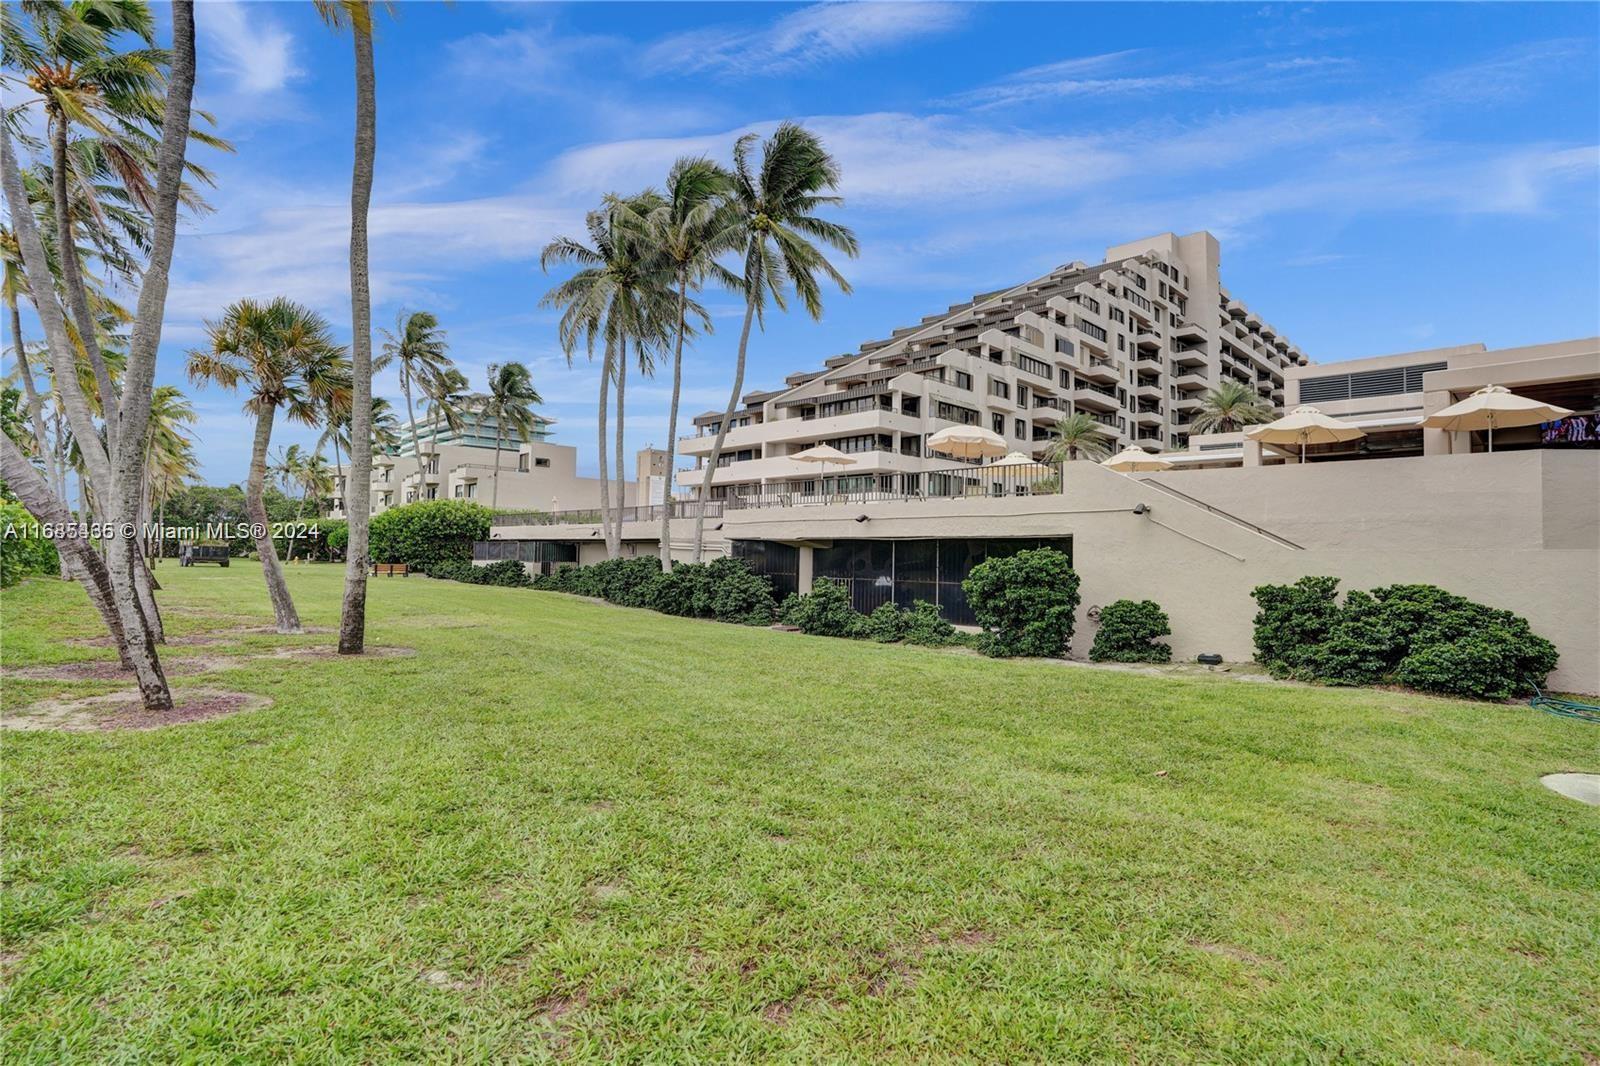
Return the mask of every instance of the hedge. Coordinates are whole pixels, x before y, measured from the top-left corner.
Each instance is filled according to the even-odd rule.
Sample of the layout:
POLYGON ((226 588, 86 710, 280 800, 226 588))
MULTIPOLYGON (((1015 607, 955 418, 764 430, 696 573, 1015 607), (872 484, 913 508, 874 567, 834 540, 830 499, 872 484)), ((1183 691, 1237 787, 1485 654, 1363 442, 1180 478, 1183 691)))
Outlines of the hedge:
POLYGON ((488 539, 491 523, 489 509, 473 502, 453 499, 411 503, 384 511, 372 518, 369 529, 369 554, 372 562, 401 563, 424 570, 431 564, 449 560, 470 562, 473 542, 488 539))
POLYGON ((963 585, 968 603, 984 633, 978 647, 987 654, 999 657, 1029 656, 1056 657, 1067 655, 1079 600, 1079 581, 1065 554, 1052 548, 1022 551, 1010 556, 990 559, 973 567, 963 585))
POLYGON ((1304 577, 1291 586, 1260 586, 1253 593, 1259 609, 1255 619, 1255 641, 1258 659, 1276 674, 1338 685, 1397 683, 1424 691, 1475 698, 1500 700, 1531 693, 1558 664, 1558 652, 1552 643, 1534 633, 1525 618, 1463 598, 1432 585, 1391 585, 1365 592, 1351 591, 1342 607, 1337 601, 1337 578, 1304 577))
POLYGON ((37 521, 20 503, 0 501, 0 587, 11 587, 19 583, 24 577, 34 575, 54 575, 59 573, 59 561, 56 548, 50 540, 29 531, 37 521))

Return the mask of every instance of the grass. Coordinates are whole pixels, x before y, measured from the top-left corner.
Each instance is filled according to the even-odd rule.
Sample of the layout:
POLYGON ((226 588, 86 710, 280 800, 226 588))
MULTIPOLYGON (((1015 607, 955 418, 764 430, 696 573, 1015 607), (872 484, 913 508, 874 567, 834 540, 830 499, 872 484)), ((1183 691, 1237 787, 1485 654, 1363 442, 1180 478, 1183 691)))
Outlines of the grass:
MULTIPOLYGON (((1541 788, 1541 773, 1600 767, 1600 729, 1527 710, 1401 694, 1146 676, 785 634, 676 619, 549 594, 407 578, 372 583, 370 639, 417 649, 414 658, 269 662, 180 682, 268 694, 271 709, 147 733, 4 733, 3 1058, 14 1062, 195 1061, 692 1060, 1600 1061, 1600 813, 1541 788)), ((98 629, 78 590, 38 579, 3 595, 5 666, 110 654, 61 643, 98 629)), ((164 569, 171 629, 182 632, 269 620, 258 571, 164 569)), ((290 582, 308 624, 335 625, 341 572, 294 566, 290 582)), ((45 695, 106 692, 107 684, 6 681, 5 709, 45 695)), ((332 639, 247 637, 235 651, 332 639)))

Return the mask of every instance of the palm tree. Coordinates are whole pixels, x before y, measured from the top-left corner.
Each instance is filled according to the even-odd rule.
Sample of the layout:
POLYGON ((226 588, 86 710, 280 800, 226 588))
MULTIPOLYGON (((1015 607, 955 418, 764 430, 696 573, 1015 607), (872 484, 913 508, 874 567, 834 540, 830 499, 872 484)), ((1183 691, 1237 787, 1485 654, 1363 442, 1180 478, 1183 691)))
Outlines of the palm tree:
POLYGON ((332 492, 334 483, 333 472, 326 458, 315 452, 305 457, 301 467, 299 483, 302 494, 302 501, 308 500, 312 503, 314 516, 321 517, 323 500, 332 492))
POLYGON ((419 311, 408 316, 403 312, 398 316, 395 332, 383 331, 387 339, 374 369, 382 369, 392 361, 397 363, 400 383, 404 395, 411 442, 417 463, 420 484, 425 481, 426 475, 413 404, 413 383, 420 388, 452 365, 446 353, 446 341, 436 318, 431 312, 419 311))
POLYGON ((288 590, 268 524, 264 495, 273 420, 280 408, 292 419, 313 426, 333 394, 351 390, 346 352, 333 342, 327 321, 308 308, 281 297, 264 304, 245 299, 229 306, 219 320, 205 324, 210 347, 189 352, 187 372, 192 381, 215 383, 229 390, 242 386, 250 392, 244 410, 257 418, 246 496, 255 541, 280 633, 300 633, 301 624, 288 590))
MULTIPOLYGON (((706 463, 700 498, 708 501, 726 435, 742 392, 752 321, 763 320, 768 295, 780 310, 786 309, 785 284, 792 285, 808 313, 818 319, 822 309, 819 273, 829 278, 847 295, 851 286, 811 241, 819 241, 853 257, 859 248, 851 230, 813 214, 818 207, 841 204, 841 197, 823 192, 838 188, 840 169, 816 136, 795 123, 784 122, 763 145, 759 168, 754 167, 750 150, 760 137, 750 133, 736 141, 730 204, 743 257, 743 269, 739 287, 746 304, 729 399, 706 463)), ((703 505, 696 518, 693 559, 698 563, 703 551, 705 511, 703 505)))
POLYGON ((315 0, 315 6, 325 21, 336 27, 349 24, 353 39, 356 98, 351 207, 350 266, 352 318, 352 447, 347 493, 348 538, 345 590, 342 603, 338 650, 340 654, 361 654, 364 649, 370 503, 372 373, 370 283, 368 257, 368 217, 373 179, 376 138, 376 107, 371 4, 363 0, 315 0))
POLYGON ((1051 443, 1048 450, 1048 461, 1054 463, 1083 459, 1098 460, 1108 456, 1110 439, 1101 424, 1087 413, 1079 412, 1062 417, 1053 428, 1051 443))
POLYGON ((532 406, 544 402, 533 385, 528 369, 521 362, 510 362, 503 364, 491 364, 488 368, 488 392, 482 399, 481 416, 495 420, 495 458, 492 484, 491 509, 497 508, 498 488, 502 443, 508 429, 515 431, 520 440, 528 440, 536 426, 536 419, 532 406))
MULTIPOLYGON (((182 490, 186 483, 198 478, 198 466, 190 433, 196 418, 195 409, 176 386, 162 385, 154 388, 148 429, 145 467, 146 479, 146 517, 157 517, 157 526, 164 529, 164 504, 182 490)), ((152 547, 159 551, 162 537, 152 547)))
POLYGON ((304 465, 304 454, 299 444, 294 444, 280 450, 277 459, 269 466, 269 473, 276 476, 280 489, 286 496, 291 494, 293 487, 299 484, 304 465))
POLYGON ((430 441, 436 448, 442 425, 454 432, 459 432, 465 423, 463 417, 469 397, 469 382, 463 374, 452 366, 435 375, 423 380, 421 386, 428 400, 430 432, 430 441))
MULTIPOLYGON (((667 177, 663 198, 645 219, 647 237, 657 254, 671 265, 677 292, 676 309, 673 325, 673 365, 667 441, 667 484, 661 521, 660 552, 662 570, 671 570, 671 521, 676 435, 681 390, 683 348, 689 330, 690 288, 698 288, 707 275, 713 275, 730 287, 737 289, 738 279, 715 261, 717 256, 736 247, 739 230, 725 200, 733 179, 724 168, 703 157, 682 157, 675 162, 667 177)), ((699 311, 703 328, 710 329, 709 318, 699 311)))
POLYGON ((670 318, 671 265, 650 248, 643 221, 661 202, 658 194, 648 191, 628 200, 608 195, 604 208, 586 215, 590 246, 568 237, 557 237, 541 252, 541 267, 570 262, 581 267, 572 277, 552 288, 541 300, 541 306, 563 307, 558 336, 569 361, 580 339, 592 356, 596 336, 603 340, 605 355, 599 382, 598 440, 602 522, 610 558, 620 554, 620 520, 613 521, 606 451, 606 431, 609 385, 616 381, 618 402, 616 437, 618 508, 624 506, 624 404, 629 342, 634 341, 642 369, 647 373, 652 365, 651 353, 666 335, 670 318))
POLYGON ((1275 416, 1272 406, 1264 400, 1247 384, 1233 380, 1225 380, 1202 397, 1202 407, 1192 420, 1192 430, 1197 433, 1215 433, 1235 432, 1246 426, 1272 421, 1275 416))

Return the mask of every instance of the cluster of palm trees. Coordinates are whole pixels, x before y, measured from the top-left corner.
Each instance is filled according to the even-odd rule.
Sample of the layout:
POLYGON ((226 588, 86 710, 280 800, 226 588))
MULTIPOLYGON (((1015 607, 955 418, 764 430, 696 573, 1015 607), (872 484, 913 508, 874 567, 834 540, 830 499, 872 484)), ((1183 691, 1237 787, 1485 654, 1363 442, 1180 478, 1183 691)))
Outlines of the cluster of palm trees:
MULTIPOLYGON (((620 554, 621 512, 625 503, 624 430, 626 386, 631 362, 646 376, 670 350, 672 366, 667 468, 673 470, 684 346, 693 336, 711 329, 710 317, 694 297, 709 282, 741 297, 744 311, 727 406, 707 461, 702 499, 708 498, 729 425, 741 396, 752 327, 763 324, 769 303, 783 311, 794 296, 814 319, 822 314, 821 281, 827 278, 848 294, 850 285, 823 253, 824 246, 854 257, 858 246, 851 230, 818 215, 818 209, 838 205, 839 168, 815 134, 794 123, 783 123, 768 138, 749 133, 735 141, 729 168, 703 157, 682 157, 671 167, 662 186, 630 196, 609 195, 586 218, 586 239, 559 236, 542 251, 541 266, 572 265, 577 271, 548 291, 540 303, 562 310, 557 334, 570 362, 580 345, 591 360, 601 350, 598 408, 602 527, 610 556, 620 554), (615 503, 608 470, 607 431, 613 387, 615 396, 615 503)), ((671 568, 671 506, 661 507, 661 567, 671 568)), ((704 510, 697 513, 692 556, 698 561, 703 550, 704 510)))

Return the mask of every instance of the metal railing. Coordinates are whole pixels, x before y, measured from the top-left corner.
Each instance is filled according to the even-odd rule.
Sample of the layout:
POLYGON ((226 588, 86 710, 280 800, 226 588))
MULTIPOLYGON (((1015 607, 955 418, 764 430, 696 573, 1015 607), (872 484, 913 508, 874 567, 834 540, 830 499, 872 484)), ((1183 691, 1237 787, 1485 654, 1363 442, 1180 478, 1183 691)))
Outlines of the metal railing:
MULTIPOLYGON (((492 527, 599 524, 602 520, 600 508, 549 511, 502 512, 491 516, 492 527)), ((666 505, 638 505, 612 509, 613 516, 620 515, 623 522, 660 521, 667 507, 671 506, 673 519, 697 518, 703 510, 707 518, 721 517, 723 510, 723 500, 706 501, 682 500, 666 505)))

